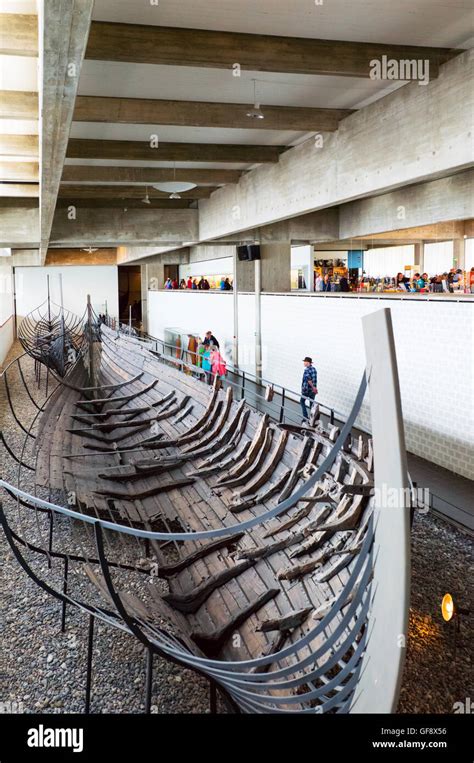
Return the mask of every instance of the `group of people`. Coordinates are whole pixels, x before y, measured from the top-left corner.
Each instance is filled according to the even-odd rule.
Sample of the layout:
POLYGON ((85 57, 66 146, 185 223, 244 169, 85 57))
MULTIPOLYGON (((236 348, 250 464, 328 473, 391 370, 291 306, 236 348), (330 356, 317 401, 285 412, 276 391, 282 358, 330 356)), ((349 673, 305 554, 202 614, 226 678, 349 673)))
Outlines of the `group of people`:
POLYGON ((396 279, 396 287, 401 290, 405 290, 411 292, 426 292, 428 291, 438 293, 446 292, 450 293, 467 291, 474 294, 474 266, 469 272, 465 272, 461 269, 452 268, 450 271, 435 275, 430 277, 427 273, 415 273, 411 279, 407 277, 402 273, 398 273, 396 279))
POLYGON ((190 336, 188 348, 192 364, 201 369, 205 372, 205 380, 211 385, 216 378, 220 380, 221 384, 225 378, 227 371, 226 363, 220 352, 220 346, 218 341, 211 331, 207 331, 203 340, 190 336))
POLYGON ((319 273, 315 274, 315 292, 327 292, 335 290, 336 285, 338 291, 345 292, 351 291, 347 272, 345 272, 336 280, 327 274, 323 276, 319 273))
POLYGON ((356 291, 400 291, 425 293, 430 292, 461 293, 474 293, 474 267, 469 271, 464 271, 459 268, 453 268, 448 272, 431 276, 426 273, 415 272, 410 278, 400 271, 395 277, 369 277, 365 274, 359 277, 353 275, 349 277, 346 270, 341 276, 322 275, 315 272, 315 292, 322 292, 338 291, 343 292, 356 291))
MULTIPOLYGON (((203 276, 199 279, 188 277, 187 280, 183 278, 179 281, 176 279, 167 278, 164 284, 164 289, 174 289, 209 290, 211 287, 208 279, 203 276)), ((219 289, 222 291, 232 290, 232 284, 229 278, 223 276, 219 283, 219 289)))

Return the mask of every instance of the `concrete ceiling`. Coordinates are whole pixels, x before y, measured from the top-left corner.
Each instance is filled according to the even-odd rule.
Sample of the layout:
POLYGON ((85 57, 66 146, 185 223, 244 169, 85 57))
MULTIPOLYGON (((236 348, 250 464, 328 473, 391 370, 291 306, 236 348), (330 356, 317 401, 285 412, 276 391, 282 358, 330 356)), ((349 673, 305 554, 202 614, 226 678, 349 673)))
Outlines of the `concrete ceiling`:
POLYGON ((461 45, 467 37, 466 16, 474 8, 469 0, 371 0, 328 0, 319 5, 310 0, 214 0, 160 0, 158 6, 147 2, 139 3, 128 0, 96 0, 93 15, 94 20, 203 29, 324 39, 342 39, 346 40, 414 45, 454 46, 461 45))
MULTIPOLYGON (((141 201, 135 187, 153 184, 149 174, 133 170, 163 168, 180 170, 252 170, 260 163, 278 163, 285 149, 306 142, 320 132, 337 131, 339 122, 352 110, 359 110, 407 84, 368 78, 368 63, 380 45, 432 47, 433 78, 447 49, 462 47, 469 33, 465 22, 472 7, 471 0, 353 0, 327 0, 320 5, 308 0, 161 0, 157 3, 125 0, 95 0, 89 41, 81 67, 76 104, 71 99, 70 143, 58 169, 58 185, 63 162, 69 169, 59 188, 60 207, 77 198, 78 207, 99 199, 110 204, 115 198, 122 213, 126 198, 141 201), (251 51, 239 77, 234 77, 228 56, 247 55, 231 33, 251 34, 247 39, 251 51), (187 30, 202 30, 200 58, 193 58, 193 44, 182 45, 187 30), (254 80, 257 87, 257 99, 268 119, 247 122, 246 111, 254 102, 254 80), (279 56, 278 35, 295 38, 287 49, 279 56), (159 135, 159 151, 150 151, 150 136, 159 135), (206 46, 208 31, 215 36, 216 47, 206 46), (107 173, 94 172, 94 167, 110 167, 107 173), (115 35, 124 35, 118 45, 115 35), (335 51, 342 51, 340 62, 335 51)), ((214 187, 238 180, 225 175, 224 180, 196 180, 200 186, 214 187)), ((192 213, 200 202, 189 201, 192 213)), ((152 206, 139 210, 153 215, 152 206)), ((398 56, 402 57, 405 48, 398 48, 398 56)), ((30 60, 28 73, 34 76, 30 60)), ((58 0, 45 0, 52 5, 58 0)))
MULTIPOLYGON (((466 38, 466 13, 470 6, 469 2, 433 2, 425 0, 405 0, 395 5, 389 0, 362 0, 349 4, 344 0, 318 5, 302 0, 238 0, 179 0, 161 0, 157 5, 149 3, 131 4, 126 0, 95 0, 93 21, 249 33, 253 35, 290 35, 294 37, 393 44, 434 45, 455 47, 466 38)), ((230 104, 253 104, 255 79, 258 99, 265 112, 265 105, 330 109, 359 109, 388 94, 406 83, 372 80, 368 78, 244 70, 236 78, 229 68, 168 65, 87 59, 87 53, 81 72, 78 95, 103 98, 142 99, 230 104)), ((149 141, 150 135, 158 134, 160 142, 207 144, 293 146, 312 138, 317 131, 269 129, 263 120, 256 129, 250 120, 248 128, 207 127, 83 121, 72 121, 71 137, 85 140, 130 141, 149 141)), ((235 162, 231 163, 188 161, 173 162, 154 159, 105 159, 98 153, 91 158, 66 158, 66 165, 104 166, 202 168, 251 170, 255 163, 235 162)), ((77 183, 89 184, 86 179, 77 183)))

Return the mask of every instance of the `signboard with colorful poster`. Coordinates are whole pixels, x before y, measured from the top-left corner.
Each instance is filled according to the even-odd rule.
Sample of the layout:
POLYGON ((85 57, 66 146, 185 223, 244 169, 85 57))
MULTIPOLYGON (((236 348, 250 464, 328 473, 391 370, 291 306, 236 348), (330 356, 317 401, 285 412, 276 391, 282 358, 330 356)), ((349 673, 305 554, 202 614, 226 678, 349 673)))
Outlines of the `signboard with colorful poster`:
POLYGON ((348 269, 363 269, 363 250, 348 250, 348 269))

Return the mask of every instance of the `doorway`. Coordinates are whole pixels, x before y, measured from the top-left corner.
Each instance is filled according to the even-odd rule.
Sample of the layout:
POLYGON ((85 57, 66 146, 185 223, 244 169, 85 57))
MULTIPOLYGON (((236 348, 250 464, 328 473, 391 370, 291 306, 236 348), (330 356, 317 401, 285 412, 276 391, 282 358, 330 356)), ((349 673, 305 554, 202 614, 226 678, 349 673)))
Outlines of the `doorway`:
POLYGON ((131 266, 118 266, 118 273, 119 305, 119 316, 122 323, 129 323, 130 318, 134 328, 140 329, 142 322, 142 289, 141 266, 129 265, 131 266))

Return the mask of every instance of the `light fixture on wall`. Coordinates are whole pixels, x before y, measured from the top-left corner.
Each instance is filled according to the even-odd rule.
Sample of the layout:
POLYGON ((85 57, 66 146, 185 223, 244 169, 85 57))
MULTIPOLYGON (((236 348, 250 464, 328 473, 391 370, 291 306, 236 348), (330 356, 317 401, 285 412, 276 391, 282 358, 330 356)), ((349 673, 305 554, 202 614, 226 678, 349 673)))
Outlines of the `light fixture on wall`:
POLYGON ((142 203, 147 204, 151 204, 151 201, 148 192, 148 188, 146 185, 146 192, 145 196, 142 200, 142 203))
POLYGON ((98 251, 98 248, 94 248, 90 246, 88 248, 84 248, 81 250, 90 254, 94 253, 98 251))
POLYGON ((195 183, 176 180, 176 164, 174 164, 173 180, 171 181, 154 184, 153 187, 158 190, 170 194, 169 199, 179 199, 181 198, 180 194, 193 189, 197 187, 195 183))
POLYGON ((265 118, 257 98, 257 80, 255 79, 253 80, 254 86, 254 104, 253 108, 248 111, 246 115, 249 118, 254 119, 258 119, 260 120, 265 118))
POLYGON ((459 606, 457 601, 453 597, 450 593, 446 593, 443 597, 441 604, 441 610, 443 618, 447 622, 455 618, 459 618, 459 615, 467 615, 471 613, 466 609, 459 606))

